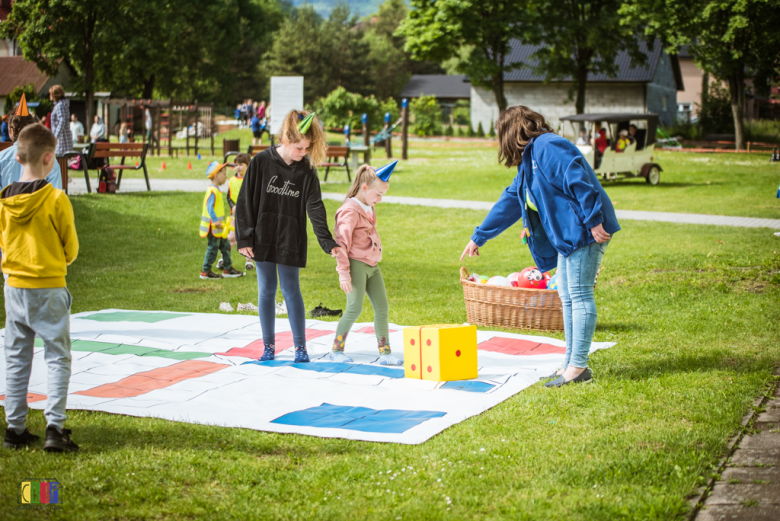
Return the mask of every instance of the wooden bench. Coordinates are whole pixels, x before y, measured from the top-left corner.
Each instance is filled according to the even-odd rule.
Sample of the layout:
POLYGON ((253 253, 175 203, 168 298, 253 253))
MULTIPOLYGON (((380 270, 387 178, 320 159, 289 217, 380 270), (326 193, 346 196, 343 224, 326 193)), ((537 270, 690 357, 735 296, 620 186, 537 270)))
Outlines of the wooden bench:
POLYGON ((13 142, 9 141, 5 141, 7 142, 0 142, 0 151, 4 150, 13 146, 13 142))
POLYGON ((104 158, 121 157, 121 164, 109 164, 108 166, 113 169, 119 171, 117 178, 117 190, 119 190, 122 178, 122 174, 124 170, 143 170, 146 182, 147 190, 151 191, 146 163, 145 162, 149 146, 149 143, 119 143, 97 142, 90 145, 86 160, 89 161, 95 158, 104 158), (140 163, 136 166, 130 165, 125 165, 125 159, 129 157, 132 158, 138 158, 140 163))
POLYGON ((258 153, 263 151, 269 148, 272 145, 250 145, 247 150, 247 153, 252 157, 258 153))
POLYGON ((91 193, 91 187, 88 170, 86 162, 86 156, 79 152, 71 151, 73 152, 68 152, 62 155, 58 155, 57 158, 61 171, 62 181, 62 188, 67 195, 68 193, 68 178, 69 170, 68 165, 71 159, 76 157, 80 158, 81 168, 84 174, 88 193, 91 193))
POLYGON ((348 158, 350 151, 349 146, 328 146, 327 152, 328 162, 317 165, 319 167, 326 167, 324 181, 327 181, 330 167, 345 167, 349 183, 351 180, 350 172, 348 162, 348 158), (336 161, 341 158, 343 158, 343 162, 336 161))

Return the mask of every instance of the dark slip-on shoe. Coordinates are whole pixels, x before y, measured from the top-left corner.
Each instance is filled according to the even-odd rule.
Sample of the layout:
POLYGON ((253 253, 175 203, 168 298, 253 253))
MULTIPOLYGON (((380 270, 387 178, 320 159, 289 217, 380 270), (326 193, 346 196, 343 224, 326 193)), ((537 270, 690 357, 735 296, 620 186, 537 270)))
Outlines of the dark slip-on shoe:
POLYGON ((593 378, 592 372, 588 367, 581 374, 572 380, 566 381, 563 375, 556 378, 556 379, 545 384, 545 386, 549 388, 558 387, 572 383, 580 383, 584 384, 592 382, 593 378))

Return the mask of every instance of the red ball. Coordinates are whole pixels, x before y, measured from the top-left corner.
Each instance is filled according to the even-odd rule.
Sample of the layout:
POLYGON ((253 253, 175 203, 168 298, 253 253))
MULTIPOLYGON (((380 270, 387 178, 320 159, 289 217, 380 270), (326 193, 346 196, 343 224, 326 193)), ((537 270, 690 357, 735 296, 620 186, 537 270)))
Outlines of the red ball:
POLYGON ((537 267, 528 267, 521 271, 518 280, 518 287, 529 289, 546 289, 549 278, 549 274, 543 274, 537 267))

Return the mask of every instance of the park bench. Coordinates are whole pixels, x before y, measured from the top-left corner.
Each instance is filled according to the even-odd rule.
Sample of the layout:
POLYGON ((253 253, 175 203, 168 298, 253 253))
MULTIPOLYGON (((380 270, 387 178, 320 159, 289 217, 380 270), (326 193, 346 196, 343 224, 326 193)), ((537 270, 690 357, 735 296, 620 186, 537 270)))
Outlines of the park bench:
POLYGON ((348 146, 328 146, 326 157, 330 160, 316 166, 321 167, 326 167, 324 181, 327 181, 329 171, 331 167, 344 167, 346 171, 349 183, 351 180, 350 172, 349 168, 348 161, 350 150, 348 146), (342 157, 344 161, 339 161, 342 157))
POLYGON ((146 182, 147 190, 151 191, 146 163, 146 158, 149 146, 149 143, 119 143, 97 142, 91 144, 86 159, 87 163, 96 158, 104 158, 121 157, 121 162, 118 164, 109 164, 108 166, 113 169, 119 171, 117 178, 117 190, 119 190, 122 178, 122 174, 124 170, 143 170, 146 182), (138 165, 125 165, 125 159, 128 158, 138 158, 138 165))
POLYGON ((0 142, 0 151, 4 150, 13 146, 13 142, 7 141, 5 142, 0 142))
POLYGON ((68 164, 71 159, 76 157, 80 158, 81 169, 83 170, 85 176, 86 186, 89 194, 91 191, 91 186, 89 177, 89 173, 86 162, 86 157, 81 154, 81 152, 71 151, 56 157, 61 170, 62 186, 63 191, 68 195, 68 179, 69 169, 68 164))

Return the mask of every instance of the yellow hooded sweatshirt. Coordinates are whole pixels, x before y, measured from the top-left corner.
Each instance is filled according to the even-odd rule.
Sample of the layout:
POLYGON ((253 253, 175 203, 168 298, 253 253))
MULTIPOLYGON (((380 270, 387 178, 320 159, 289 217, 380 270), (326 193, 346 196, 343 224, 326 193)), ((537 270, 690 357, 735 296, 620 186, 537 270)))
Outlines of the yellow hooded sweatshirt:
POLYGON ((11 185, 0 191, 0 249, 2 249, 2 272, 8 276, 7 285, 17 288, 54 288, 66 286, 67 267, 76 259, 79 246, 75 226, 73 208, 66 194, 47 183, 44 187, 32 193, 25 193, 5 198, 5 193, 11 185))

